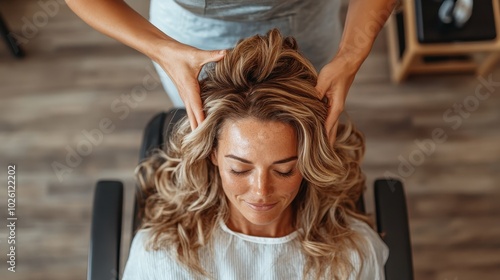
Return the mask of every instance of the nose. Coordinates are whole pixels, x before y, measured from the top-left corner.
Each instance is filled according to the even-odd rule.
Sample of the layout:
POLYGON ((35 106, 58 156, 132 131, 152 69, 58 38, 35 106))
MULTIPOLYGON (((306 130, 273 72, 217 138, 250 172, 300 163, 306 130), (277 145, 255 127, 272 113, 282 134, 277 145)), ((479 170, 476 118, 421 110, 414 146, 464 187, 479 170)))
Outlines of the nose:
POLYGON ((256 172, 255 177, 253 181, 252 188, 253 193, 258 196, 263 197, 269 196, 272 192, 272 188, 268 173, 269 172, 263 171, 258 171, 260 172, 256 172))

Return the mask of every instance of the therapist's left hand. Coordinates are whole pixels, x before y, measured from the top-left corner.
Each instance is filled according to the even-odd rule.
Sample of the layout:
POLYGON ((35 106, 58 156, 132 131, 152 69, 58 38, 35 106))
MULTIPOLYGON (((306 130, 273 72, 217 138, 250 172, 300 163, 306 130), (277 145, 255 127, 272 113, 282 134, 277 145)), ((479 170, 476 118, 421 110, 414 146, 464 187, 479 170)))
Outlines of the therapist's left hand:
POLYGON ((346 98, 350 87, 359 68, 351 66, 346 59, 340 57, 336 57, 322 68, 318 76, 316 88, 319 93, 321 98, 326 96, 328 100, 328 115, 325 123, 325 127, 329 141, 332 145, 335 142, 338 125, 338 120, 341 113, 343 112, 346 98))

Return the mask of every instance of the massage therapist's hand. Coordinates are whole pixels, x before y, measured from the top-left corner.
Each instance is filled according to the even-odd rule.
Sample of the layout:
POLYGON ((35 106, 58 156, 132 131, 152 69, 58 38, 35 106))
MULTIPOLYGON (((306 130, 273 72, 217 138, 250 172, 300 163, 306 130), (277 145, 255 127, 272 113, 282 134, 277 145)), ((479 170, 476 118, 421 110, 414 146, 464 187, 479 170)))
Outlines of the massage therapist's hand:
POLYGON ((340 57, 335 57, 334 59, 323 67, 319 73, 316 88, 319 93, 321 98, 325 96, 327 97, 329 106, 328 109, 328 115, 325 123, 325 127, 329 140, 332 145, 335 141, 339 116, 343 112, 346 98, 350 87, 356 74, 358 67, 354 67, 348 63, 347 59, 340 57))
POLYGON ((191 127, 194 130, 205 118, 202 106, 198 77, 204 64, 221 60, 227 51, 221 50, 207 51, 198 49, 184 44, 177 43, 167 47, 163 48, 156 61, 160 64, 172 80, 178 90, 179 94, 185 105, 191 127))
POLYGON ((176 86, 185 105, 192 128, 196 128, 204 119, 202 108, 199 85, 197 78, 203 65, 209 62, 221 60, 224 55, 214 51, 204 51, 182 44, 165 34, 132 8, 124 0, 66 0, 71 9, 86 22, 97 30, 133 48, 146 55, 161 65, 173 81, 176 86))

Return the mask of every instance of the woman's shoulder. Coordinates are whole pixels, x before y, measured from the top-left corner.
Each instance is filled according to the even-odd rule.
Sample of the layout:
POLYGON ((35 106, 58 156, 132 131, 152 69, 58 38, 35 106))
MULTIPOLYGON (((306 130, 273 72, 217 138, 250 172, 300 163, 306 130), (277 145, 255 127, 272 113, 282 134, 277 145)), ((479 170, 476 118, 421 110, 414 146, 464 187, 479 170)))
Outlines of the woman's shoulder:
POLYGON ((147 243, 149 239, 150 235, 150 230, 146 229, 140 229, 133 237, 129 252, 128 257, 125 268, 123 278, 124 280, 131 279, 148 279, 145 273, 149 273, 151 266, 155 267, 154 266, 155 258, 151 255, 155 254, 152 252, 147 250, 147 243))
POLYGON ((355 218, 351 218, 349 221, 351 229, 356 232, 361 239, 359 245, 363 255, 363 260, 362 262, 359 254, 353 252, 352 257, 352 262, 358 272, 359 279, 376 279, 378 280, 385 279, 384 274, 384 266, 389 254, 389 250, 387 246, 383 241, 378 233, 370 227, 367 223, 355 218))
POLYGON ((379 234, 370 226, 367 223, 356 218, 350 218, 349 221, 350 228, 362 236, 372 244, 378 248, 382 249, 383 248, 387 248, 386 244, 383 242, 379 234))
MULTIPOLYGON (((171 279, 170 276, 180 273, 182 274, 183 268, 179 266, 175 258, 170 255, 168 250, 163 249, 159 250, 155 250, 149 247, 149 242, 152 237, 152 229, 142 229, 137 232, 133 238, 123 276, 124 280, 166 279, 171 279)), ((184 279, 182 276, 178 279, 184 279)))
POLYGON ((152 253, 148 248, 148 243, 151 237, 152 232, 151 229, 141 229, 137 231, 132 240, 129 255, 129 259, 132 254, 133 253, 137 254, 141 254, 143 256, 152 253))

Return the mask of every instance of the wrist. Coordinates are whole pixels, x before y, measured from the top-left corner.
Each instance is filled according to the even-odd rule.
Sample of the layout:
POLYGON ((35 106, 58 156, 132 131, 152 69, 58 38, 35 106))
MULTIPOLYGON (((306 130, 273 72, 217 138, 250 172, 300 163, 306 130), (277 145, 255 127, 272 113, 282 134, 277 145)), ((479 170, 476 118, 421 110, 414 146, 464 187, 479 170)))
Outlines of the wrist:
POLYGON ((365 58, 361 57, 358 53, 350 52, 341 52, 339 51, 330 62, 335 64, 337 68, 341 68, 343 73, 346 74, 355 75, 358 71, 360 68, 365 58))
POLYGON ((180 43, 165 34, 161 32, 159 34, 155 32, 154 34, 151 34, 142 40, 145 44, 142 48, 144 54, 157 63, 161 63, 165 59, 167 55, 173 53, 174 50, 180 43))
POLYGON ((176 41, 155 27, 154 29, 141 30, 135 41, 138 45, 136 49, 148 57, 155 62, 160 64, 167 59, 165 57, 172 55, 181 43, 176 41))
POLYGON ((363 50, 354 48, 348 49, 344 48, 340 48, 339 50, 333 59, 337 61, 342 62, 347 69, 345 69, 353 73, 356 73, 359 69, 367 57, 369 53, 369 51, 367 52, 363 50))

